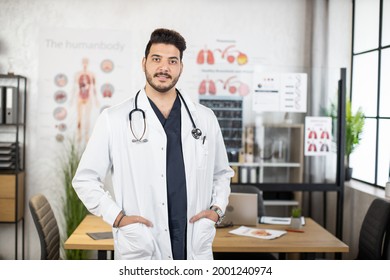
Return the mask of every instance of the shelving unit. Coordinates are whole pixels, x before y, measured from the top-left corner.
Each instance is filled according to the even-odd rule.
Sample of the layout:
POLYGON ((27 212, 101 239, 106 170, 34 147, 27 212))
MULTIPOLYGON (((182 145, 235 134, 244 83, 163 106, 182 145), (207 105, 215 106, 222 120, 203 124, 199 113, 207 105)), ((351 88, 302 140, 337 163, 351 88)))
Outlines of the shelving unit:
POLYGON ((26 116, 26 102, 27 78, 19 75, 0 75, 0 146, 0 223, 5 224, 13 224, 15 227, 15 259, 19 259, 19 243, 21 243, 21 258, 24 259, 24 217, 25 211, 24 207, 25 203, 25 170, 26 116), (20 227, 21 225, 21 239, 19 242, 20 227))
POLYGON ((303 124, 266 124, 261 127, 255 129, 261 129, 258 134, 262 138, 257 140, 259 144, 259 157, 254 156, 255 162, 230 162, 231 167, 238 167, 240 178, 239 179, 239 183, 273 183, 277 182, 290 183, 301 183, 303 179, 303 169, 304 157, 303 159, 304 149, 303 141, 304 133, 304 128, 303 124), (275 141, 283 141, 282 150, 280 154, 284 155, 275 159, 275 152, 273 148, 275 141), (256 179, 250 178, 252 173, 251 174, 250 170, 256 169, 256 179), (242 173, 247 174, 248 178, 243 178, 242 173), (250 169, 245 172, 240 172, 244 169, 250 169), (283 179, 275 179, 275 174, 277 177, 283 179))
POLYGON ((264 155, 265 147, 260 148, 263 153, 260 153, 261 161, 263 165, 263 172, 259 173, 261 177, 260 182, 271 183, 275 182, 274 177, 275 174, 284 174, 285 183, 302 183, 303 179, 304 148, 304 128, 303 124, 293 124, 283 123, 281 124, 266 124, 263 126, 264 132, 264 139, 262 143, 270 142, 274 147, 276 143, 282 143, 281 152, 274 149, 272 149, 273 158, 269 159, 263 159, 267 156, 264 155), (279 158, 274 159, 275 154, 279 154, 279 158))
MULTIPOLYGON (((265 124, 255 128, 256 132, 256 142, 258 146, 254 158, 254 162, 230 162, 230 164, 237 174, 232 180, 232 184, 250 184, 258 186, 265 184, 283 183, 288 184, 299 183, 303 183, 304 147, 304 128, 303 124, 279 123, 281 124, 265 124)), ((290 208, 301 204, 302 200, 302 192, 292 192, 288 191, 284 192, 270 190, 264 193, 264 203, 267 209, 267 213, 274 214, 275 216, 282 215, 286 215, 290 213, 290 208)))

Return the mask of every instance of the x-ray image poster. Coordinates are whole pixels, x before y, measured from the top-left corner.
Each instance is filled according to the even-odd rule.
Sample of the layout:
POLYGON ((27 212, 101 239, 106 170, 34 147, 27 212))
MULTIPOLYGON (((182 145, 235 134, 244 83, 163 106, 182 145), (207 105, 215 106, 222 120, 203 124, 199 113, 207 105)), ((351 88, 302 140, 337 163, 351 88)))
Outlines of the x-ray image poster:
POLYGON ((303 73, 272 73, 261 71, 259 67, 255 67, 253 78, 253 110, 257 112, 306 112, 307 108, 307 74, 303 73))
POLYGON ((140 61, 132 62, 129 35, 125 31, 103 30, 56 29, 44 29, 40 31, 39 58, 39 107, 38 118, 41 141, 46 143, 49 148, 52 142, 61 143, 67 138, 74 138, 77 145, 85 145, 92 131, 96 119, 103 109, 118 103, 129 96, 130 86, 129 78, 131 71, 131 66, 140 61))
POLYGON ((318 156, 327 155, 330 151, 332 139, 331 133, 332 129, 332 119, 329 117, 305 117, 305 156, 318 156))

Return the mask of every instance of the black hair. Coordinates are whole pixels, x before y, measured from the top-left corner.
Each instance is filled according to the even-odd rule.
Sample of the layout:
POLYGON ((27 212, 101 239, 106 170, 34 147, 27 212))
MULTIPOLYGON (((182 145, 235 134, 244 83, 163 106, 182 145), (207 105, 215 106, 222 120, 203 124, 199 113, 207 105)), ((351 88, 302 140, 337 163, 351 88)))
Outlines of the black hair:
POLYGON ((153 31, 150 37, 150 39, 145 49, 145 57, 146 59, 150 51, 152 44, 160 44, 158 43, 169 44, 174 45, 180 52, 180 60, 182 60, 184 50, 186 49, 186 43, 184 38, 177 32, 176 31, 162 28, 160 28, 153 31))

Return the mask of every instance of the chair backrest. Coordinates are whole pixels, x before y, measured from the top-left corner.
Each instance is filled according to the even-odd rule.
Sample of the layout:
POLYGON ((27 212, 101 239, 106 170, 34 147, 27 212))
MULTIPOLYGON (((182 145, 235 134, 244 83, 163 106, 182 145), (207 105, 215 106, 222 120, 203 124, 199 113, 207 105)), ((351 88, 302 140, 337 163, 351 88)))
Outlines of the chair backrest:
POLYGON ((249 185, 231 185, 231 190, 232 192, 245 193, 254 193, 258 194, 258 217, 266 216, 265 215, 265 210, 262 191, 255 186, 249 185))
POLYGON ((50 204, 44 195, 38 194, 30 198, 29 202, 29 206, 35 225, 37 229, 40 241, 41 249, 41 260, 58 260, 60 257, 60 238, 58 225, 50 204))
POLYGON ((362 260, 379 260, 384 258, 384 254, 382 252, 384 246, 384 242, 385 236, 390 224, 390 202, 377 198, 371 204, 364 218, 360 232, 359 241, 359 249, 357 259, 362 260))

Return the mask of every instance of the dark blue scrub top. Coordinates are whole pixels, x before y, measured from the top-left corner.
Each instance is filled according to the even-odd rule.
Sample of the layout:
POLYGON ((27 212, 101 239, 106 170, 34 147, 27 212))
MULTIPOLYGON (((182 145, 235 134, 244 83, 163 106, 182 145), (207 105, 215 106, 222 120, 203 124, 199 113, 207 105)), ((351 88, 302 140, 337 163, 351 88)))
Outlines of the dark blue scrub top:
POLYGON ((184 163, 182 150, 181 135, 181 104, 179 96, 177 96, 167 120, 162 114, 154 103, 149 98, 149 101, 154 111, 161 123, 165 131, 167 138, 167 160, 166 164, 167 168, 167 184, 168 206, 168 212, 170 235, 172 249, 173 255, 173 259, 178 260, 186 260, 186 236, 187 214, 187 201, 186 184, 184 163))

